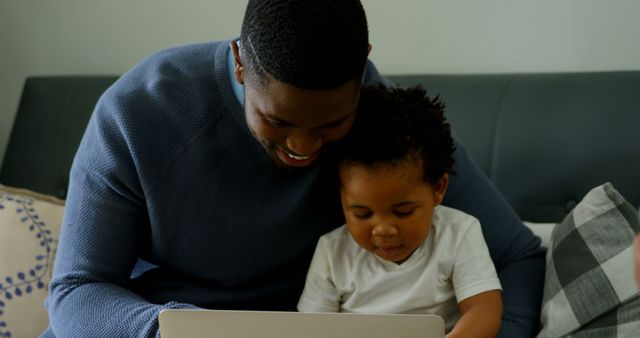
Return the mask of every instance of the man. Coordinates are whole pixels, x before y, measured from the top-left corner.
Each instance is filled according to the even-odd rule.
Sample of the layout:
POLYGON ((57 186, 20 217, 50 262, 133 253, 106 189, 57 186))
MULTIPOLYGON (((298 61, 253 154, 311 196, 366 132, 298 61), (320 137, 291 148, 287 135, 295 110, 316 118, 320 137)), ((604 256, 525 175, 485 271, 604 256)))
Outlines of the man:
MULTIPOLYGON (((172 48, 149 57, 124 75, 100 98, 74 161, 57 258, 48 301, 51 328, 43 335, 49 337, 158 337, 157 313, 166 308, 195 308, 294 310, 318 237, 343 223, 336 187, 336 167, 330 156, 332 144, 347 134, 355 118, 360 82, 386 82, 366 59, 370 49, 365 14, 358 0, 249 0, 239 41, 215 42, 172 48)), ((481 220, 486 240, 502 283, 505 308, 500 336, 532 336, 537 329, 545 258, 539 244, 459 145, 446 204, 469 212, 481 220)))

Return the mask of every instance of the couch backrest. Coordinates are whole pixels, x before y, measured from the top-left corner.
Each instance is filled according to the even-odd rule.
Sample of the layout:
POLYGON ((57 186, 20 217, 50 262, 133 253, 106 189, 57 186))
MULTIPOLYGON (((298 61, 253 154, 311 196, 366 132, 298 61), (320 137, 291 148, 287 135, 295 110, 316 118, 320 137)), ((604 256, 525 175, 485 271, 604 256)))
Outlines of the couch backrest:
POLYGON ((391 80, 403 86, 422 84, 431 95, 440 95, 446 106, 446 114, 451 122, 453 131, 523 219, 533 221, 560 221, 591 188, 609 181, 636 207, 640 202, 640 71, 614 72, 547 74, 470 75, 425 75, 391 76, 391 80))
POLYGON ((94 107, 99 97, 117 78, 116 76, 52 76, 50 77, 31 77, 26 80, 0 173, 0 183, 15 187, 25 188, 64 199, 67 191, 69 172, 73 158, 94 107))
MULTIPOLYGON (((395 75, 388 78, 402 86, 422 84, 430 95, 440 95, 447 107, 446 114, 451 122, 454 133, 523 219, 531 221, 559 221, 592 188, 608 180, 636 207, 640 202, 640 104, 636 96, 640 91, 640 71, 618 72, 551 74, 462 75, 395 75)), ((62 198, 66 197, 69 169, 75 152, 94 106, 101 93, 116 80, 116 76, 69 76, 65 77, 35 77, 27 79, 0 174, 0 183, 29 189, 62 198)))

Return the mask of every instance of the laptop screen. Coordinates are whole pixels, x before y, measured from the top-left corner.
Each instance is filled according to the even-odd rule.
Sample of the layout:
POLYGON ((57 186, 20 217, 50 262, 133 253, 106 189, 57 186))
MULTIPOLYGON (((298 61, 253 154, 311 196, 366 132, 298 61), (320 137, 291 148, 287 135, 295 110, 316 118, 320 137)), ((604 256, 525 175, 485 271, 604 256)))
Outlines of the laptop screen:
POLYGON ((160 332, 162 338, 299 338, 387 338, 391 337, 414 338, 444 338, 444 322, 442 318, 435 315, 413 314, 364 314, 342 313, 311 313, 289 312, 257 311, 189 310, 172 310, 162 310, 159 317, 160 332))

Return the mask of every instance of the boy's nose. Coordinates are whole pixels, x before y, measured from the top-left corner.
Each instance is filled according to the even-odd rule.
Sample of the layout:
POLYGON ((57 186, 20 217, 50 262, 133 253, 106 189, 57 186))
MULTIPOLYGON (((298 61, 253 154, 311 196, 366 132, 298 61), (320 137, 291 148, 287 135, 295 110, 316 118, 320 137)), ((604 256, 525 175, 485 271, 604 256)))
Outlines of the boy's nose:
POLYGON ((382 222, 373 227, 372 232, 373 236, 394 236, 398 234, 398 231, 396 227, 385 222, 382 222))

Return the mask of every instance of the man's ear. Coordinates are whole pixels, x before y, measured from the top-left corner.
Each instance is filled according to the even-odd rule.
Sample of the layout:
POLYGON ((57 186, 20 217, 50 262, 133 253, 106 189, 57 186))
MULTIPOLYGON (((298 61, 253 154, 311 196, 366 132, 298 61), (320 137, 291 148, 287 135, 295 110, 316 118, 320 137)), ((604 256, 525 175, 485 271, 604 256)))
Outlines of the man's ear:
POLYGON ((368 46, 368 50, 367 55, 369 55, 372 49, 372 46, 369 42, 368 46))
POLYGON ((236 42, 235 40, 230 42, 230 47, 232 51, 234 60, 234 70, 233 70, 236 81, 241 84, 244 85, 244 78, 245 74, 244 67, 241 60, 240 55, 239 47, 237 41, 236 42))
POLYGON ((433 188, 434 188, 434 198, 437 205, 441 204, 444 198, 448 185, 448 173, 445 173, 435 185, 433 188))

